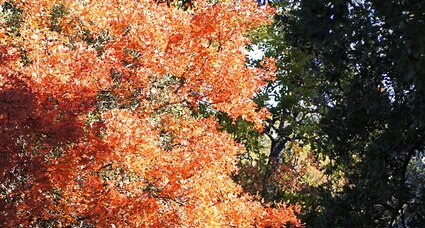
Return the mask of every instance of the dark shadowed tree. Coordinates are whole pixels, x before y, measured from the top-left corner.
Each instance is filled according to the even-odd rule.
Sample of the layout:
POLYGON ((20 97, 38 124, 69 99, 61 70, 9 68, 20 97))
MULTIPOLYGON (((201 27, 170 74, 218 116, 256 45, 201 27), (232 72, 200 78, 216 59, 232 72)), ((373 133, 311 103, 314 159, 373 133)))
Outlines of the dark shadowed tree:
MULTIPOLYGON (((275 49, 282 65, 295 62, 301 65, 301 71, 295 71, 290 68, 284 72, 290 77, 279 78, 280 88, 280 97, 275 108, 271 109, 275 117, 279 114, 287 118, 299 119, 297 112, 293 113, 294 108, 306 106, 315 111, 320 119, 317 129, 319 137, 314 133, 308 134, 320 152, 328 156, 334 161, 327 171, 342 171, 346 178, 346 183, 342 189, 322 186, 328 193, 323 195, 323 212, 318 218, 316 225, 349 226, 367 227, 374 226, 416 226, 424 221, 422 193, 418 193, 417 183, 412 183, 412 177, 423 171, 423 166, 409 166, 413 160, 417 160, 424 149, 425 118, 424 114, 425 64, 425 38, 419 35, 418 31, 425 31, 425 1, 320 1, 306 0, 290 2, 294 9, 280 17, 282 24, 282 43, 291 54, 299 50, 302 54, 288 55, 282 50, 275 49), (293 103, 287 101, 300 90, 303 97, 298 96, 293 103), (302 81, 300 85, 285 81, 292 79, 302 81), (312 104, 304 105, 307 100, 303 98, 311 98, 312 104), (308 91, 310 78, 314 89, 308 91), (301 57, 307 57, 303 63, 301 57)), ((295 137, 299 131, 293 129, 290 124, 284 124, 283 128, 277 128, 278 135, 277 140, 285 141, 285 137, 295 137)), ((297 123, 295 127, 300 128, 307 125, 297 123)), ((275 143, 276 149, 280 152, 279 144, 275 143)), ((273 148, 271 156, 275 154, 273 148)))

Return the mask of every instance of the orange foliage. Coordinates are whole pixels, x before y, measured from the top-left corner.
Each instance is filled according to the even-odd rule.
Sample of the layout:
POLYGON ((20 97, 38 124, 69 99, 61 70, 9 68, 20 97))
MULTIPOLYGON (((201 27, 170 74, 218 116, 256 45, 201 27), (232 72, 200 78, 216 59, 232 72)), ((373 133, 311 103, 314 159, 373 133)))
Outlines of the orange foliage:
POLYGON ((0 31, 0 224, 7 227, 51 223, 62 227, 82 222, 102 227, 114 225, 120 227, 152 226, 157 227, 180 226, 281 226, 286 224, 299 225, 294 207, 265 207, 257 200, 243 192, 229 177, 236 169, 236 155, 244 149, 227 134, 218 130, 215 119, 194 116, 200 102, 213 110, 225 111, 233 118, 241 116, 260 125, 265 112, 255 112, 255 105, 250 99, 273 74, 272 64, 259 70, 246 67, 243 49, 248 40, 242 35, 249 29, 267 22, 268 13, 255 7, 255 1, 195 1, 187 11, 150 1, 116 0, 55 1, 51 0, 25 0, 15 2, 13 6, 22 10, 19 35, 13 34, 7 24, 2 24, 0 31), (55 16, 57 10, 63 11, 55 16))

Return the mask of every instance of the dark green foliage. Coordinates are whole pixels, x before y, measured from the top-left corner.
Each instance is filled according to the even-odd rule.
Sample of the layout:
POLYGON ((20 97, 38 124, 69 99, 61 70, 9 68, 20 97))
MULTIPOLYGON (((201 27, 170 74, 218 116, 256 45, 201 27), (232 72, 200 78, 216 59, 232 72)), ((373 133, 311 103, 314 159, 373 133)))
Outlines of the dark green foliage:
POLYGON ((20 24, 22 23, 22 19, 21 14, 22 14, 22 10, 18 8, 14 5, 12 1, 8 2, 6 2, 2 5, 1 6, 1 12, 3 19, 5 23, 6 30, 9 34, 7 35, 14 36, 19 36, 20 34, 19 35, 20 24))
POLYGON ((68 14, 69 14, 64 4, 60 3, 58 3, 53 6, 51 10, 50 23, 50 28, 52 31, 61 32, 62 28, 59 22, 60 18, 62 18, 68 14))
MULTIPOLYGON (((305 50, 304 46, 288 45, 288 39, 289 35, 287 25, 295 16, 291 14, 297 3, 282 3, 281 9, 285 11, 275 16, 273 24, 268 27, 262 27, 250 33, 250 37, 267 57, 274 57, 277 61, 277 67, 276 80, 268 85, 255 99, 260 107, 267 107, 272 115, 265 125, 264 133, 270 141, 270 145, 267 146, 268 150, 263 161, 263 165, 258 172, 262 174, 261 196, 270 202, 286 202, 291 204, 296 203, 302 205, 301 216, 302 221, 307 222, 316 216, 319 209, 318 200, 318 190, 311 186, 306 186, 297 191, 291 190, 291 186, 282 186, 274 182, 275 173, 280 171, 286 165, 290 167, 294 164, 286 160, 291 154, 291 143, 297 142, 302 146, 310 145, 321 137, 319 133, 319 121, 327 106, 325 93, 330 83, 323 76, 313 54, 305 50)), ((249 59, 249 64, 256 66, 259 64, 259 60, 249 59)), ((292 176, 295 169, 291 168, 286 171, 288 178, 292 176)), ((254 188, 250 186, 242 184, 246 188, 254 188)), ((303 184, 301 183, 287 183, 291 184, 303 184)), ((256 46, 251 46, 252 50, 256 46)))
POLYGON ((262 193, 264 185, 264 176, 267 172, 267 159, 268 155, 263 152, 266 146, 264 140, 261 136, 261 132, 254 128, 254 124, 240 118, 234 120, 225 113, 219 111, 216 116, 222 129, 233 135, 236 141, 244 145, 247 151, 239 156, 238 172, 233 177, 234 180, 243 187, 245 191, 255 195, 262 193))
POLYGON ((262 148, 261 143, 259 138, 261 133, 254 127, 253 123, 246 121, 241 118, 234 120, 225 113, 219 111, 216 115, 222 129, 230 133, 235 137, 236 141, 244 144, 248 151, 253 152, 257 152, 262 148))
POLYGON ((347 181, 341 191, 332 186, 333 181, 322 187, 322 201, 323 213, 318 214, 317 219, 306 222, 316 226, 370 227, 407 226, 420 226, 424 213, 423 194, 419 194, 417 185, 407 181, 418 172, 423 172, 423 166, 408 169, 410 163, 415 154, 424 150, 425 144, 425 91, 425 37, 418 33, 425 30, 425 1, 327 1, 305 0, 303 1, 290 1, 284 8, 288 10, 276 18, 272 35, 269 35, 267 54, 278 58, 279 70, 278 81, 272 85, 280 89, 275 104, 270 110, 279 122, 271 122, 270 128, 277 126, 277 141, 287 138, 313 143, 320 153, 329 156, 333 161, 328 168, 328 173, 343 172, 347 181), (305 119, 299 118, 305 113, 313 113, 305 119))
MULTIPOLYGON (((329 178, 327 183, 308 193, 280 191, 272 184, 265 182, 263 197, 271 201, 298 201, 305 208, 301 216, 308 226, 319 227, 423 227, 425 223, 424 179, 425 115, 425 38, 422 34, 425 30, 425 2, 420 0, 403 1, 399 0, 382 1, 296 0, 279 3, 279 12, 274 18, 272 26, 260 28, 250 34, 251 38, 266 55, 277 59, 277 80, 271 83, 256 98, 257 104, 268 107, 273 117, 267 121, 264 133, 270 138, 271 142, 267 165, 262 168, 261 173, 267 179, 290 150, 287 144, 294 142, 311 146, 317 157, 328 156, 331 162, 325 168, 329 178), (267 195, 270 188, 274 194, 267 195)), ((250 65, 257 66, 261 60, 250 60, 250 65)))

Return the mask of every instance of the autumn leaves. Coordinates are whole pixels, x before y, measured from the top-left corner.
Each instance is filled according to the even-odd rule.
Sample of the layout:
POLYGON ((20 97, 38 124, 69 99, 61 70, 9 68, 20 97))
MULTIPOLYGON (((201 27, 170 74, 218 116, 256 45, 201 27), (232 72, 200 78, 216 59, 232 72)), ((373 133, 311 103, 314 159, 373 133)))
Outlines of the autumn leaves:
MULTIPOLYGON (((22 11, 18 35, 9 33, 4 23, 1 39, 3 49, 1 71, 9 76, 0 78, 0 97, 2 101, 13 91, 29 90, 33 112, 25 109, 12 110, 12 105, 2 109, 0 123, 3 128, 0 163, 8 164, 1 169, 3 186, 1 190, 11 192, 10 196, 1 198, 1 224, 8 226, 35 224, 48 224, 64 226, 82 222, 103 227, 112 223, 118 226, 240 226, 298 224, 294 210, 290 208, 264 208, 260 203, 244 193, 229 177, 235 170, 236 156, 244 148, 233 141, 231 136, 217 129, 215 118, 195 114, 199 104, 207 105, 211 110, 227 112, 233 118, 241 116, 260 125, 265 113, 259 113, 250 98, 257 92, 274 71, 272 65, 259 69, 246 68, 243 50, 248 41, 243 35, 247 30, 267 21, 267 14, 255 7, 255 2, 224 1, 212 4, 208 1, 196 1, 191 9, 187 10, 155 4, 149 1, 116 0, 100 1, 34 1, 28 0, 13 4, 22 11), (20 125, 12 127, 7 116, 18 111, 20 125), (23 164, 33 167, 38 172, 28 172, 23 164), (5 80, 19 80, 12 86, 5 80), (24 143, 19 148, 10 144, 24 143), (106 99, 109 105, 99 105, 106 99), (14 58, 6 57, 11 52, 14 58)), ((11 99, 12 103, 27 102, 29 96, 11 99)))

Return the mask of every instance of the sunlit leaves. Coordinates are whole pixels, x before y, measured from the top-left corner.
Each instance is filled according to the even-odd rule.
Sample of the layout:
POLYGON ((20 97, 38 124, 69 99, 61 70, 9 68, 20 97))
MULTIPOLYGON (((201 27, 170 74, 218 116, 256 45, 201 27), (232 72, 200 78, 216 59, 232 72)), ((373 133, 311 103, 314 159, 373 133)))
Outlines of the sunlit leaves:
POLYGON ((243 36, 247 29, 267 22, 268 13, 255 7, 255 2, 244 1, 237 3, 230 1, 211 3, 207 1, 196 1, 190 9, 186 10, 146 1, 121 0, 95 1, 36 1, 10 2, 19 10, 20 26, 12 28, 18 32, 9 33, 10 25, 5 23, 1 30, 0 95, 0 124, 2 128, 0 150, 1 173, 1 225, 10 226, 49 223, 64 226, 80 223, 91 224, 101 227, 113 225, 121 227, 156 226, 241 226, 298 224, 294 210, 286 207, 267 209, 232 181, 230 175, 236 171, 236 155, 244 150, 229 134, 219 131, 215 118, 195 116, 200 103, 214 112, 224 111, 233 119, 240 117, 255 122, 258 129, 267 112, 257 112, 251 97, 266 83, 273 71, 273 66, 265 63, 263 68, 254 69, 246 67, 243 49, 248 40, 243 36))

